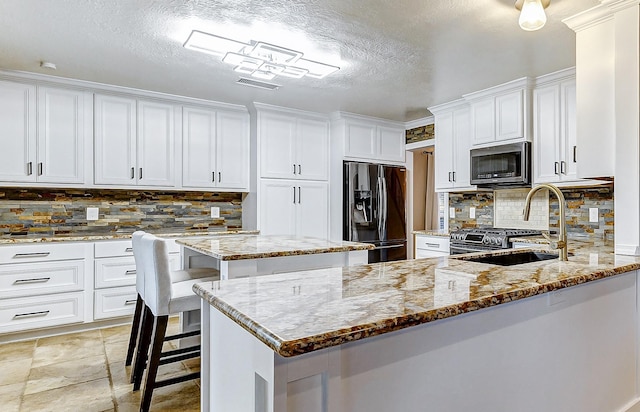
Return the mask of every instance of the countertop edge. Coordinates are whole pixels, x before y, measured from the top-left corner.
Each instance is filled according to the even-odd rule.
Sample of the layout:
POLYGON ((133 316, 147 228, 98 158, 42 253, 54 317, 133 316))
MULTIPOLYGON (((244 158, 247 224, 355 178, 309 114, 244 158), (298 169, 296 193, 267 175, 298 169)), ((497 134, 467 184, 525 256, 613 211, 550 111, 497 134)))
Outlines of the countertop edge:
MULTIPOLYGON (((45 243, 82 242, 88 242, 104 240, 126 240, 131 238, 132 233, 123 233, 121 234, 97 234, 70 236, 64 235, 58 236, 24 237, 0 238, 0 245, 17 245, 22 244, 45 243)), ((159 232, 149 231, 147 232, 163 238, 202 237, 211 236, 232 235, 255 234, 259 234, 258 230, 224 230, 226 231, 190 232, 159 232)))
POLYGON ((223 301, 212 295, 200 285, 196 284, 192 287, 195 293, 257 338, 282 357, 291 357, 342 344, 399 330, 406 328, 479 310, 570 287, 610 277, 640 269, 640 263, 632 263, 609 269, 604 269, 556 281, 523 288, 495 295, 487 296, 423 312, 389 318, 379 322, 359 325, 355 328, 339 329, 331 332, 289 341, 283 340, 273 333, 237 311, 223 301))

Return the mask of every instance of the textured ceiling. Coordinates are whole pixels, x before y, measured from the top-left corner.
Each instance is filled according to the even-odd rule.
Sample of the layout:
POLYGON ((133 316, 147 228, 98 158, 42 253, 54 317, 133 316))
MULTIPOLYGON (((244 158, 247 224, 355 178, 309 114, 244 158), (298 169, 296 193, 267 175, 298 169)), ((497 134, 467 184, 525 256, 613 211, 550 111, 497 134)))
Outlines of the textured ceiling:
POLYGON ((426 107, 459 98, 462 94, 475 91, 524 76, 536 76, 575 65, 575 34, 560 20, 599 4, 598 0, 552 0, 547 12, 548 23, 541 31, 525 32, 517 26, 518 13, 510 0, 217 0, 1 0, 0 5, 0 68, 35 72, 245 105, 255 101, 327 113, 340 110, 407 122, 428 115, 426 107), (218 58, 186 49, 181 46, 193 29, 242 40, 260 40, 303 51, 306 57, 338 65, 342 70, 321 80, 277 78, 272 81, 283 86, 277 91, 268 91, 236 85, 237 74, 218 58), (58 68, 55 72, 38 67, 41 60, 54 62, 58 68))

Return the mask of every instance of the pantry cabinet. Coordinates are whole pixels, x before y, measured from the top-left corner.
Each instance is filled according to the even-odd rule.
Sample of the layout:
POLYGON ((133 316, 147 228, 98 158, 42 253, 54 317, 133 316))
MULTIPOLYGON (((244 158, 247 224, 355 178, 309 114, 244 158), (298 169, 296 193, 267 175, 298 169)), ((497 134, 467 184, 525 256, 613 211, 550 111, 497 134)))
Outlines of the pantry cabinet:
POLYGON ((322 182, 267 179, 262 179, 260 190, 260 233, 266 235, 280 235, 307 236, 325 239, 328 237, 328 183, 322 182))
POLYGON ((228 189, 240 191, 249 191, 249 119, 247 113, 218 111, 204 108, 184 107, 183 112, 183 168, 182 172, 183 180, 182 187, 213 189, 228 189))
POLYGON ((0 81, 0 131, 4 138, 3 150, 0 154, 0 181, 34 183, 84 184, 85 178, 84 168, 85 132, 85 122, 91 122, 90 112, 87 115, 86 105, 90 95, 81 90, 43 86, 37 86, 18 82, 0 81))
POLYGON ((534 90, 534 139, 533 150, 534 154, 533 167, 533 175, 534 183, 551 183, 574 182, 578 181, 577 172, 576 94, 575 71, 558 72, 559 76, 564 74, 564 79, 554 82, 546 82, 534 90))
POLYGON ((179 137, 180 113, 180 106, 168 103, 142 100, 126 97, 95 94, 95 184, 99 185, 148 186, 176 187, 175 166, 176 141, 179 137))

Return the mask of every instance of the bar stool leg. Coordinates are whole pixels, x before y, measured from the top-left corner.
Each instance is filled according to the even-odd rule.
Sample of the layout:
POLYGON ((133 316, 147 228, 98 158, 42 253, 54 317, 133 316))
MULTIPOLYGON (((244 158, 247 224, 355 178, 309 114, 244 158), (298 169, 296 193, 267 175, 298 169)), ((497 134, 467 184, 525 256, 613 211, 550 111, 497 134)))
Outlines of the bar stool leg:
POLYGON ((146 379, 142 393, 142 397, 140 409, 141 412, 147 412, 151 404, 152 397, 156 382, 156 377, 161 357, 163 344, 168 322, 168 316, 164 315, 155 317, 155 325, 153 333, 152 345, 148 363, 146 379))
POLYGON ((125 366, 131 366, 133 357, 139 335, 140 330, 140 324, 143 305, 143 301, 139 293, 137 297, 133 320, 126 358, 125 362, 125 366))
POLYGON ((139 390, 141 385, 142 379, 146 365, 149 347, 153 330, 154 320, 155 317, 150 309, 145 304, 140 332, 134 365, 131 375, 130 383, 133 383, 133 391, 139 390))

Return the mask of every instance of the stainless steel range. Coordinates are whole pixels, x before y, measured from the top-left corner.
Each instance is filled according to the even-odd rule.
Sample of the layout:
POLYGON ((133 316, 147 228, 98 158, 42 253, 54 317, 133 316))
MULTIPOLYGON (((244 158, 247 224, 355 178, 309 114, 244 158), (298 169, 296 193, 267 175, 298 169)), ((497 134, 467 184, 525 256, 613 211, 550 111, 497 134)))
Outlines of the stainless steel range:
POLYGON ((487 229, 476 228, 472 229, 462 229, 452 232, 450 236, 450 255, 483 251, 487 251, 511 248, 512 244, 511 239, 517 237, 540 235, 540 231, 524 229, 503 229, 489 228, 487 229))

